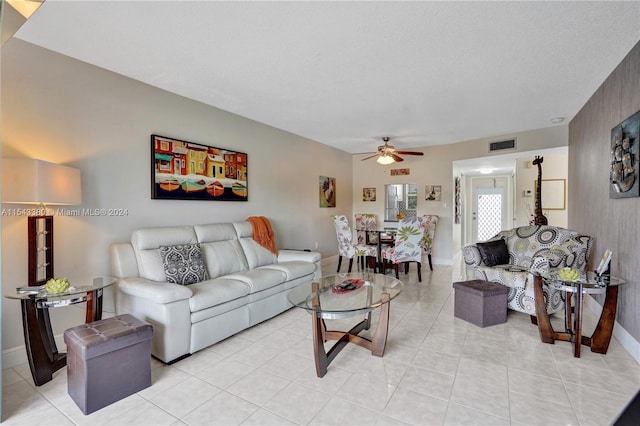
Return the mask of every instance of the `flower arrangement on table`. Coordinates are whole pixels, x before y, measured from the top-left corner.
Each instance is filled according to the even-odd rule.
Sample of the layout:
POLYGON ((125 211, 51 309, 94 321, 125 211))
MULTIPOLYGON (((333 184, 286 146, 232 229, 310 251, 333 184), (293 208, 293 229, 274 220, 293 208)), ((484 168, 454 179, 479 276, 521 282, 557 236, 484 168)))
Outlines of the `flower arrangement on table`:
POLYGON ((404 219, 406 215, 405 213, 401 212, 397 214, 396 213, 396 218, 399 220, 404 219))

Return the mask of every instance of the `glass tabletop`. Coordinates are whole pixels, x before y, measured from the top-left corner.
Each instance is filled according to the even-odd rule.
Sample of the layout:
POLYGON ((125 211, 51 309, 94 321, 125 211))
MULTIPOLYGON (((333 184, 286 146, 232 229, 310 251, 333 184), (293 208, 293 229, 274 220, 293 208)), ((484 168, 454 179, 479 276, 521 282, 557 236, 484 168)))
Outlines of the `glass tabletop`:
POLYGON ((18 287, 14 293, 5 294, 5 298, 13 299, 28 300, 26 299, 45 300, 59 298, 65 298, 78 295, 85 294, 92 291, 96 291, 112 285, 118 280, 114 277, 99 277, 93 279, 90 284, 82 285, 71 285, 71 287, 65 291, 60 293, 48 293, 45 289, 44 285, 38 286, 18 287))
POLYGON ((318 283, 306 283, 291 290, 288 295, 288 299, 294 305, 305 310, 319 312, 323 318, 334 319, 352 316, 368 312, 382 305, 381 295, 385 293, 389 295, 389 300, 394 299, 401 292, 403 285, 401 281, 392 276, 377 274, 370 272, 350 273, 330 275, 321 278, 318 283), (314 292, 314 284, 318 287, 314 292))
POLYGON ((617 286, 625 284, 625 281, 616 277, 608 275, 597 275, 593 270, 586 273, 582 273, 578 279, 574 280, 566 280, 561 278, 558 274, 559 270, 551 270, 547 275, 542 276, 546 283, 564 291, 576 293, 582 287, 582 293, 589 294, 597 294, 604 293, 609 286, 617 286))

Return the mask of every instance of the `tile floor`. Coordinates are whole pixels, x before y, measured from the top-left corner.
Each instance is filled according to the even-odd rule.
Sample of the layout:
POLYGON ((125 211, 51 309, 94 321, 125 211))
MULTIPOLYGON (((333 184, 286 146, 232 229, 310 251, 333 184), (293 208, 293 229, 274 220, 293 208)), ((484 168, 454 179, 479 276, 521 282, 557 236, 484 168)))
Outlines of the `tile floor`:
MULTIPOLYGON (((169 366, 152 359, 152 386, 85 417, 66 393, 66 370, 60 370, 51 382, 38 388, 34 387, 27 364, 3 371, 3 423, 21 425, 319 425, 565 425, 610 425, 640 387, 640 367, 614 339, 606 356, 583 350, 581 359, 574 359, 570 343, 542 344, 537 331, 526 315, 510 311, 507 323, 483 329, 454 318, 450 267, 436 265, 433 272, 423 267, 423 283, 418 283, 414 265, 408 276, 400 276, 406 284, 403 293, 392 302, 389 337, 384 358, 379 358, 354 345, 346 347, 330 366, 327 374, 323 379, 316 378, 312 350, 310 315, 296 308, 169 366)), ((589 311, 585 319, 585 331, 592 332, 596 319, 589 311)), ((324 266, 325 273, 335 271, 335 264, 324 266)), ((342 327, 329 321, 329 328, 342 327)), ((553 320, 561 325, 561 317, 553 320)))

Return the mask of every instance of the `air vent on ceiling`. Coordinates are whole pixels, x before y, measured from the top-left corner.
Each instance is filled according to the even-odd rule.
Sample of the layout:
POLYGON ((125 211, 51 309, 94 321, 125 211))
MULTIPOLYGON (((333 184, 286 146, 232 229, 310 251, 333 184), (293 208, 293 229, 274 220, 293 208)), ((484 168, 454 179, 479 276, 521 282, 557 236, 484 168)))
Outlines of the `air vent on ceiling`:
POLYGON ((516 147, 516 140, 515 138, 513 139, 495 142, 490 142, 489 145, 489 152, 493 152, 502 150, 515 149, 516 147))

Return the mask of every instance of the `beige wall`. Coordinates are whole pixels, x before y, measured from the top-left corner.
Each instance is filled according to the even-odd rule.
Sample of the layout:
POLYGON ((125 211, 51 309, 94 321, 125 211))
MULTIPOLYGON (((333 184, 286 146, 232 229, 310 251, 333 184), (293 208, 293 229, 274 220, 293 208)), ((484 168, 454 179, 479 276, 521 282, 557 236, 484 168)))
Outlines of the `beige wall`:
MULTIPOLYGON (((264 215, 270 219, 275 230, 278 248, 314 248, 316 241, 324 257, 336 254, 337 249, 334 230, 328 215, 339 212, 351 215, 352 195, 351 156, 344 152, 158 89, 12 38, 2 47, 2 157, 30 157, 80 168, 82 176, 83 204, 72 209, 116 208, 127 209, 128 215, 120 217, 55 217, 55 273, 79 284, 92 277, 109 274, 109 243, 128 240, 134 227, 186 224, 243 220, 251 215, 264 215), (154 133, 209 145, 229 148, 248 153, 249 175, 249 202, 239 202, 150 200, 150 135, 154 133), (318 177, 322 175, 337 178, 337 208, 319 208, 318 177)), ((27 283, 26 222, 25 217, 5 216, 2 222, 2 284, 3 294, 27 283)), ((3 298, 3 349, 7 350, 23 344, 19 302, 3 298)), ((58 335, 67 327, 82 321, 81 309, 66 308, 53 310, 54 330, 58 335)), ((21 207, 4 203, 3 208, 21 207)))
MULTIPOLYGON (((454 224, 453 188, 454 184, 454 176, 460 176, 454 165, 455 161, 484 157, 488 156, 488 142, 517 137, 517 150, 514 155, 532 159, 537 151, 567 146, 567 126, 555 126, 552 127, 462 142, 454 144, 417 148, 412 150, 425 152, 425 156, 403 156, 405 161, 387 166, 378 165, 374 159, 362 161, 367 155, 353 155, 353 213, 363 212, 376 214, 380 221, 384 216, 384 193, 385 183, 416 183, 418 187, 418 214, 435 214, 441 216, 437 227, 432 257, 434 262, 440 264, 451 264, 463 241, 461 225, 454 224), (425 185, 442 185, 442 201, 425 201, 425 185), (366 186, 376 188, 377 198, 375 202, 363 202, 362 191, 366 186), (392 176, 390 170, 398 168, 410 168, 410 175, 392 176)), ((505 155, 499 153, 492 156, 497 158, 505 155)))
MULTIPOLYGON (((532 166, 531 163, 535 156, 534 154, 520 158, 516 162, 516 189, 515 193, 516 205, 516 226, 522 226, 527 224, 532 218, 529 213, 535 214, 535 182, 537 182, 538 172, 537 166, 532 166), (523 196, 524 190, 530 190, 532 194, 531 198, 523 196)), ((563 180, 565 185, 565 194, 563 194, 565 201, 565 209, 561 210, 549 209, 543 209, 543 213, 547 218, 549 225, 558 226, 568 228, 568 213, 566 201, 566 195, 568 168, 568 159, 565 146, 561 149, 547 150, 552 152, 543 154, 542 173, 542 179, 563 180)))
MULTIPOLYGON (((611 129, 640 109, 640 42, 634 48, 587 102, 569 125, 569 212, 569 227, 594 236, 595 240, 592 252, 592 268, 606 248, 614 251, 611 266, 612 273, 625 279, 628 283, 621 287, 618 299, 617 320, 636 341, 640 343, 640 263, 637 258, 640 251, 640 222, 638 212, 640 208, 640 198, 609 199, 609 168, 611 129)), ((640 349, 635 357, 640 359, 640 349)))

